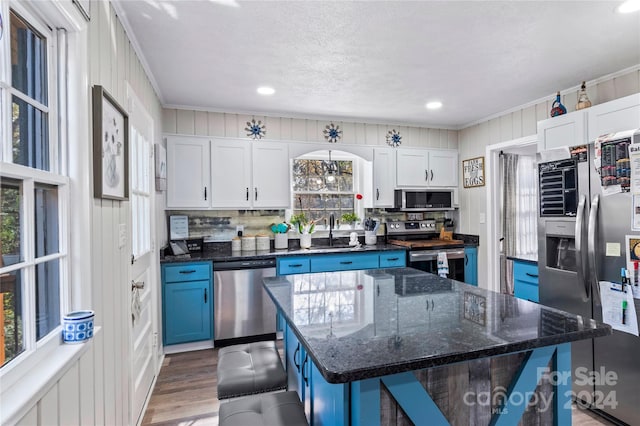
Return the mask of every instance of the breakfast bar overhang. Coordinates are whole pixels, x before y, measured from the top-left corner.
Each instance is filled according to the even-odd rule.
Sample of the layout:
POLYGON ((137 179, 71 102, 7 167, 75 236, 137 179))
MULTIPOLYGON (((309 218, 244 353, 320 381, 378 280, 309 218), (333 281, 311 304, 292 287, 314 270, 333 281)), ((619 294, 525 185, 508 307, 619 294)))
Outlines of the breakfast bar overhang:
POLYGON ((571 423, 571 342, 611 334, 611 327, 596 321, 409 268, 302 274, 264 278, 265 288, 278 309, 279 325, 285 337, 285 357, 290 390, 297 390, 312 425, 346 424, 357 425, 396 424, 398 420, 409 420, 415 424, 445 425, 470 424, 510 425, 536 417, 548 423, 566 425, 571 423))

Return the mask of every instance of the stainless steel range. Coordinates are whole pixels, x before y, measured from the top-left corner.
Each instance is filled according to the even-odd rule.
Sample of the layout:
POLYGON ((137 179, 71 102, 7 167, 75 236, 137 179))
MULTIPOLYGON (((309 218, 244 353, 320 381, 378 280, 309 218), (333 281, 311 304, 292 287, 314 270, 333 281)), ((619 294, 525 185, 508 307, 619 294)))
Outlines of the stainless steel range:
POLYGON ((449 278, 464 282, 464 267, 465 262, 464 243, 460 240, 446 240, 440 239, 436 227, 436 221, 432 219, 425 220, 405 221, 391 221, 386 223, 386 237, 387 243, 401 246, 408 247, 407 264, 411 267, 432 273, 437 274, 437 259, 438 253, 446 253, 449 265, 449 278))

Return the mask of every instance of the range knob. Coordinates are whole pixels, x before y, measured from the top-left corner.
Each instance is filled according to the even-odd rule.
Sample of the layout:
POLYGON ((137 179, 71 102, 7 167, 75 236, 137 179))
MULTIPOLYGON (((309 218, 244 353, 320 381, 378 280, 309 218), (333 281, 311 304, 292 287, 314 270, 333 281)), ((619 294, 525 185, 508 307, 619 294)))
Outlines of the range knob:
POLYGON ((425 223, 421 223, 421 228, 426 228, 427 226, 427 224, 425 223))

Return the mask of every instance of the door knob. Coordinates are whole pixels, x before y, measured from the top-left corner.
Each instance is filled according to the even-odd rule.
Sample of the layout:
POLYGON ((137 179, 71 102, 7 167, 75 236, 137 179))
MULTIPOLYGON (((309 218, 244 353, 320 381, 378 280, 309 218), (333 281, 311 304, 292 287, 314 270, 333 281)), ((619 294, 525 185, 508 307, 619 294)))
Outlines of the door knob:
POLYGON ((143 289, 145 284, 144 281, 139 282, 135 282, 133 279, 131 282, 131 288, 132 290, 137 289, 143 289))

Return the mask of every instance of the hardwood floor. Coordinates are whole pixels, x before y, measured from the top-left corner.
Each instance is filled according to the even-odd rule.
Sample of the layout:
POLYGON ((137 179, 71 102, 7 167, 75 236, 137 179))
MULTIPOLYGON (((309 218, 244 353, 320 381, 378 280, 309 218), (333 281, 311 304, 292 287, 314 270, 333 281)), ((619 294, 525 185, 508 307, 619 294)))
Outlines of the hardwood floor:
MULTIPOLYGON (((219 402, 217 398, 216 382, 217 348, 198 351, 167 355, 164 360, 163 365, 142 423, 144 425, 213 426, 218 425, 218 416, 219 402)), ((583 409, 573 407, 573 426, 605 426, 613 424, 583 409)))

